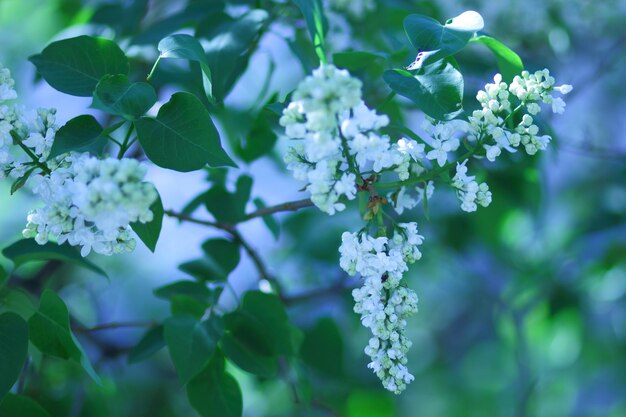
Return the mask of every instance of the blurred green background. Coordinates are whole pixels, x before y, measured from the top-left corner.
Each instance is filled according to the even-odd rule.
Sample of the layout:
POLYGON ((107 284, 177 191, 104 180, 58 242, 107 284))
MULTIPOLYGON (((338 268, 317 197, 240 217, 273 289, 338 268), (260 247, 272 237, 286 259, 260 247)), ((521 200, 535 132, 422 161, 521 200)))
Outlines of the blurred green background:
MULTIPOLYGON (((495 197, 492 206, 469 215, 460 211, 454 195, 442 188, 429 203, 428 220, 420 209, 401 215, 404 220, 417 220, 425 239, 422 260, 412 267, 407 280, 420 296, 420 312, 409 321, 408 334, 413 343, 408 365, 417 378, 399 398, 384 391, 369 370, 363 348, 369 336, 353 312, 349 287, 359 283, 339 271, 337 249, 342 231, 359 229, 359 217, 350 211, 330 218, 312 209, 281 215, 282 234, 276 242, 258 219, 241 228, 292 295, 331 286, 343 279, 346 286, 289 305, 290 319, 306 332, 302 364, 289 378, 262 380, 231 367, 244 391, 245 416, 345 416, 350 417, 451 416, 626 416, 626 55, 626 0, 418 1, 394 0, 371 2, 375 7, 361 18, 344 14, 337 2, 329 2, 327 10, 331 31, 328 42, 334 52, 351 49, 390 53, 403 48, 402 19, 410 13, 424 13, 442 21, 471 8, 485 16, 485 30, 519 52, 529 70, 549 68, 559 83, 574 84, 565 114, 541 122, 555 139, 549 150, 539 157, 508 156, 489 166, 486 178, 495 197), (321 406, 308 408, 294 403, 288 379, 293 379, 301 395, 314 397, 321 406)), ((113 37, 145 63, 146 73, 157 53, 153 43, 138 44, 132 40, 140 35, 149 40, 155 27, 165 34, 195 25, 202 15, 164 26, 189 5, 184 1, 151 1, 140 11, 142 1, 0 0, 0 61, 13 71, 22 103, 28 106, 58 107, 60 123, 85 111, 90 100, 65 96, 36 81, 33 66, 25 60, 52 40, 84 33, 113 37)), ((88 380, 77 366, 46 358, 25 389, 56 417, 103 416, 168 417, 193 415, 165 350, 143 364, 127 365, 126 354, 143 333, 141 329, 118 329, 78 333, 105 382, 99 387, 88 380)), ((110 273, 110 281, 67 266, 59 267, 45 284, 59 291, 75 317, 84 327, 119 321, 158 320, 168 315, 168 304, 152 296, 152 288, 185 276, 176 266, 201 254, 200 243, 217 232, 168 220, 155 255, 141 248, 132 255, 93 259, 110 273)), ((276 23, 260 42, 248 68, 226 100, 228 112, 219 117, 219 128, 234 144, 237 128, 256 99, 290 92, 309 69, 304 28, 276 23), (261 91, 263 82, 269 76, 268 92, 261 91)), ((242 168, 255 178, 253 194, 272 204, 304 197, 285 171, 280 157, 284 144, 281 139, 271 155, 242 168)), ((166 207, 179 209, 206 187, 203 173, 183 174, 151 168, 149 179, 158 186, 166 207)), ((0 183, 0 247, 18 239, 29 207, 34 203, 25 192, 9 197, 9 183, 0 183)), ((459 56, 469 109, 476 91, 492 78, 496 66, 487 52, 474 45, 459 56)), ((365 100, 375 102, 387 94, 376 68, 365 68, 354 73, 365 81, 365 100)), ((245 259, 229 280, 238 293, 258 285, 253 266, 245 259)), ((420 116, 413 110, 392 102, 384 111, 402 115, 408 125, 419 125, 420 116)), ((25 289, 37 278, 41 264, 18 271, 25 289)), ((270 2, 229 1, 228 12, 235 15, 250 2, 267 6, 270 2)), ((163 83, 159 94, 162 99, 185 83, 163 83)), ((30 296, 25 291, 22 299, 1 299, 7 305, 26 303, 30 296)), ((219 302, 227 308, 233 306, 234 298, 227 291, 219 302)))

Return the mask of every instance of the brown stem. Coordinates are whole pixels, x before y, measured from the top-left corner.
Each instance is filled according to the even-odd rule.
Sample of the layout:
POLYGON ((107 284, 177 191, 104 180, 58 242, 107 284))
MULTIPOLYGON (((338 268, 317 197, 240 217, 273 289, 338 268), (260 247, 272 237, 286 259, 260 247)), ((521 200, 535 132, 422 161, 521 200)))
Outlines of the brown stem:
POLYGON ((284 203, 269 207, 262 208, 246 215, 244 219, 248 220, 259 217, 270 215, 277 212, 288 211, 296 211, 300 209, 313 206, 312 200, 308 199, 303 199, 301 200, 293 201, 284 203))
POLYGON ((165 210, 164 214, 170 217, 176 218, 176 219, 187 222, 215 228, 229 232, 231 232, 234 228, 234 226, 224 223, 216 222, 205 220, 198 219, 179 213, 175 212, 172 210, 165 210))
POLYGON ((248 255, 254 264, 261 277, 262 278, 275 284, 277 284, 276 279, 268 271, 264 263, 255 249, 251 247, 249 243, 245 240, 238 230, 234 229, 229 231, 233 238, 241 245, 244 250, 248 255))
POLYGON ((186 221, 192 223, 216 228, 228 232, 238 244, 239 243, 250 258, 255 266, 261 278, 262 278, 270 282, 280 289, 280 285, 276 278, 269 273, 264 263, 256 251, 243 237, 234 225, 198 219, 169 210, 165 210, 165 214, 171 217, 176 218, 182 221, 186 221))
POLYGON ((309 301, 313 300, 317 298, 322 298, 328 296, 334 295, 341 292, 344 288, 344 283, 343 279, 341 279, 336 281, 333 285, 298 294, 288 296, 286 295, 281 297, 283 302, 287 305, 291 305, 309 301))

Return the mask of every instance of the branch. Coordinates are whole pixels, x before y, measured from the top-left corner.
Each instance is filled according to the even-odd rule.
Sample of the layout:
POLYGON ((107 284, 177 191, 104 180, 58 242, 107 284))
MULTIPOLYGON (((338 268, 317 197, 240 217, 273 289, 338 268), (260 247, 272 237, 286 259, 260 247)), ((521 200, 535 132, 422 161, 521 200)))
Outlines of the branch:
POLYGON ((215 228, 226 231, 230 233, 234 230, 234 226, 228 224, 217 222, 205 220, 197 219, 190 216, 175 212, 172 210, 165 210, 164 214, 170 217, 178 219, 178 220, 201 225, 215 228))
POLYGON ((280 289, 280 285, 275 277, 272 276, 268 271, 264 263, 256 251, 243 237, 234 225, 198 219, 169 210, 165 210, 164 213, 168 216, 192 223, 216 228, 227 232, 232 236, 234 240, 240 244, 251 259, 259 273, 260 277, 272 283, 280 289))
POLYGON ((290 202, 288 202, 269 207, 262 208, 246 215, 244 219, 249 220, 257 217, 261 217, 273 214, 273 213, 285 211, 296 211, 300 209, 313 206, 312 200, 308 199, 299 200, 290 202))
POLYGON ((259 273, 262 278, 276 285, 279 285, 275 277, 272 276, 268 271, 264 263, 255 249, 250 246, 250 245, 237 230, 233 228, 233 229, 229 231, 233 238, 242 246, 244 250, 248 255, 254 264, 259 273))
POLYGON ((306 292, 289 296, 286 295, 281 297, 282 301, 287 305, 291 305, 309 301, 313 300, 317 298, 322 298, 327 296, 334 295, 340 293, 344 290, 344 280, 339 278, 333 285, 323 288, 321 288, 306 292))

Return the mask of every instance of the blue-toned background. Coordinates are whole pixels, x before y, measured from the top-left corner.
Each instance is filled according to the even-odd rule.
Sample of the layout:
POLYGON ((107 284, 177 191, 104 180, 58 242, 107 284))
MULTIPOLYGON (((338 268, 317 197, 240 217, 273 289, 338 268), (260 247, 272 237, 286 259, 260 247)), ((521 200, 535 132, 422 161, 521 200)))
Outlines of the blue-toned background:
MULTIPOLYGON (((389 32, 401 32, 401 18, 416 11, 444 20, 471 8, 483 14, 486 31, 517 51, 531 70, 548 67, 560 83, 573 84, 575 90, 566 97, 567 112, 544 121, 554 138, 549 150, 536 158, 504 158, 488 169, 487 180, 493 193, 493 205, 470 215, 460 211, 453 193, 441 189, 429 203, 429 220, 419 208, 401 217, 417 221, 425 238, 422 260, 412 267, 408 281, 420 297, 420 313, 410 320, 408 332, 413 344, 408 363, 416 379, 400 398, 383 391, 369 370, 362 349, 369 337, 353 312, 349 287, 357 284, 339 271, 337 249, 342 231, 359 229, 358 215, 347 213, 330 218, 312 209, 278 216, 283 228, 277 242, 259 219, 243 224, 241 230, 289 291, 294 293, 329 286, 346 279, 346 289, 290 307, 290 319, 306 330, 321 317, 332 317, 341 331, 341 345, 333 352, 342 358, 337 375, 311 374, 301 390, 312 390, 335 408, 334 414, 293 406, 288 385, 279 380, 262 381, 232 367, 244 391, 245 416, 339 415, 353 417, 430 416, 626 416, 626 28, 626 0, 418 1, 375 1, 376 9, 361 19, 346 18, 329 6, 332 49, 374 50, 389 35, 379 28, 380 21, 389 22, 389 32)), ((86 381, 74 367, 51 360, 31 393, 56 416, 192 416, 166 352, 143 364, 127 366, 124 354, 143 333, 135 328, 79 335, 105 380, 102 388, 86 381), (103 341, 110 351, 96 348, 103 341)), ((110 281, 82 270, 63 267, 46 284, 58 290, 73 314, 85 326, 121 321, 159 320, 168 314, 168 304, 152 296, 152 288, 185 276, 176 266, 201 254, 200 243, 219 232, 166 218, 161 240, 154 255, 140 245, 134 253, 110 258, 94 256, 92 260, 109 271, 110 281)), ((0 0, 0 61, 13 72, 22 104, 32 107, 57 107, 59 123, 86 112, 103 117, 87 108, 91 100, 66 96, 35 80, 35 68, 25 59, 53 40, 85 33, 116 37, 114 29, 88 23, 92 12, 106 1, 0 0)), ((267 96, 276 91, 283 97, 305 76, 301 63, 282 37, 289 37, 293 28, 277 25, 265 35, 246 72, 226 101, 227 107, 244 111, 254 104, 268 72, 275 66, 267 96)), ((286 144, 280 139, 273 153, 228 176, 232 184, 241 171, 254 177, 253 195, 269 205, 306 197, 284 168, 280 157, 286 144)), ((156 184, 166 207, 178 210, 205 188, 205 173, 184 174, 151 167, 148 179, 156 184)), ((27 213, 35 202, 25 191, 9 197, 10 183, 0 183, 0 247, 19 239, 27 213)), ((459 56, 468 101, 492 77, 496 67, 484 50, 473 45, 459 56)), ((257 273, 246 256, 229 280, 238 293, 259 285, 257 273)), ((174 14, 186 4, 182 1, 152 1, 148 20, 174 14)), ((222 134, 239 121, 233 117, 217 121, 222 134)), ((233 305, 234 298, 227 290, 220 301, 227 308, 233 305)), ((418 126, 421 117, 416 111, 407 116, 408 124, 418 126)), ((161 103, 167 101, 175 87, 160 90, 161 103)), ((135 53, 156 57, 156 48, 145 47, 135 53)), ((202 209, 195 215, 208 219, 210 215, 202 209)), ((18 272, 27 277, 36 267, 18 272)))

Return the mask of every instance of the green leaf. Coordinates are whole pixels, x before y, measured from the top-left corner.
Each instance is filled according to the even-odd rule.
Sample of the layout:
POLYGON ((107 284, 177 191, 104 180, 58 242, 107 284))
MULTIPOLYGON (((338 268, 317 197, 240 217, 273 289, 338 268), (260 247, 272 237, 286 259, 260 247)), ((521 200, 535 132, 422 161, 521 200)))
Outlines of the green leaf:
POLYGON ((155 289, 153 292, 156 297, 167 300, 171 300, 174 296, 185 295, 191 297, 208 304, 212 299, 212 293, 205 284, 196 281, 184 280, 180 280, 155 289))
POLYGON ((185 262, 179 265, 179 270, 188 274, 200 281, 208 281, 214 278, 214 273, 215 269, 212 262, 203 257, 185 262))
POLYGON ((36 66, 38 71, 51 86, 59 91, 72 95, 87 97, 91 96, 100 79, 106 75, 128 74, 129 68, 128 60, 124 53, 115 42, 107 39, 82 35, 74 38, 66 39, 52 43, 43 50, 41 54, 33 55, 28 59, 36 66))
POLYGON ((126 75, 120 74, 104 76, 98 83, 93 94, 93 101, 91 107, 104 111, 110 114, 122 117, 128 120, 134 120, 144 115, 157 101, 157 94, 153 87, 149 84, 142 82, 131 83, 126 75))
POLYGON ((160 52, 160 58, 170 58, 183 59, 198 62, 201 68, 203 75, 203 84, 207 97, 212 98, 213 94, 212 89, 212 76, 208 61, 203 48, 199 41, 192 36, 184 34, 176 34, 167 37, 161 40, 158 45, 158 49, 160 52))
POLYGON ((263 10, 252 10, 236 19, 231 19, 226 16, 223 17, 229 21, 216 25, 214 21, 209 21, 210 25, 198 28, 196 36, 208 40, 205 47, 207 61, 211 70, 213 94, 217 101, 222 102, 246 68, 254 40, 258 37, 260 31, 267 21, 268 13, 263 10))
POLYGON ((103 148, 107 140, 102 135, 103 129, 99 122, 91 115, 81 115, 70 120, 57 131, 50 153, 49 160, 67 152, 74 151, 80 152, 92 150, 95 146, 103 148))
POLYGON ((205 278, 208 280, 226 280, 229 274, 236 268, 240 261, 240 249, 239 244, 230 240, 220 238, 216 238, 205 241, 202 245, 202 248, 206 256, 207 265, 212 272, 212 276, 205 278))
POLYGON ((341 376, 343 369, 343 362, 344 346, 340 330, 334 320, 330 318, 320 318, 312 329, 306 332, 301 348, 300 354, 305 363, 319 371, 332 376, 341 376))
POLYGON ((0 311, 9 311, 17 314, 25 320, 27 320, 36 312, 37 308, 32 298, 31 294, 24 290, 19 288, 6 288, 0 292, 0 311))
POLYGON ((333 54, 333 62, 337 67, 346 69, 350 71, 354 71, 359 70, 377 65, 385 60, 385 57, 381 55, 364 51, 350 51, 346 52, 340 52, 333 54))
POLYGON ((148 0, 136 0, 127 4, 106 4, 98 3, 94 12, 90 20, 91 23, 107 25, 113 29, 118 36, 131 35, 137 33, 139 30, 143 19, 148 10, 148 0))
POLYGON ((4 287, 7 281, 8 281, 9 275, 6 271, 2 265, 0 265, 0 290, 4 287))
POLYGON ((516 75, 519 75, 525 69, 522 61, 518 54, 496 39, 492 37, 483 35, 472 38, 472 42, 480 43, 489 48, 494 55, 505 82, 510 83, 516 75))
POLYGON ((201 371, 210 360, 215 351, 217 342, 221 336, 221 330, 219 321, 213 315, 209 320, 201 321, 190 315, 176 315, 166 320, 164 324, 164 336, 173 362, 178 372, 181 381, 184 385, 193 377, 201 371))
POLYGON ((294 355, 298 350, 294 342, 296 338, 293 334, 298 332, 289 322, 284 306, 276 295, 264 293, 259 291, 246 292, 238 309, 224 316, 226 329, 232 332, 240 339, 245 337, 249 345, 254 345, 258 353, 269 355, 294 355))
POLYGON ((383 77, 392 90, 398 94, 410 99, 427 115, 438 120, 449 120, 453 119, 462 113, 463 84, 463 78, 460 72, 447 60, 443 60, 424 67, 415 75, 403 70, 389 70, 384 73, 383 77))
MULTIPOLYGON (((268 215, 261 217, 264 223, 270 231, 276 240, 279 238, 280 232, 280 225, 272 215, 268 215)), ((265 203, 260 198, 256 198, 252 201, 257 209, 263 209, 267 207, 265 203)))
POLYGON ((81 353, 74 341, 71 335, 68 309, 63 301, 53 291, 46 289, 42 295, 39 308, 36 312, 30 319, 28 323, 31 341, 42 353, 68 360, 72 359, 76 361, 80 360, 81 353))
POLYGON ((250 343, 246 338, 238 338, 233 332, 226 332, 223 336, 220 342, 220 346, 227 358, 240 368, 246 371, 261 377, 271 377, 276 375, 278 370, 278 362, 275 356, 264 354, 264 352, 259 352, 257 347, 254 343, 250 343))
POLYGON ((198 98, 187 92, 178 92, 173 95, 168 103, 163 105, 155 119, 143 117, 135 122, 139 141, 150 160, 160 167, 186 172, 200 169, 207 164, 214 166, 237 166, 221 147, 219 135, 208 112, 198 98))
POLYGON ((161 232, 164 214, 164 208, 160 197, 157 193, 157 200, 149 207, 153 214, 153 220, 147 223, 134 222, 129 225, 151 252, 154 252, 161 232))
POLYGON ((408 68, 417 69, 452 55, 464 48, 476 32, 482 29, 484 25, 481 17, 477 12, 470 11, 448 20, 443 26, 436 20, 427 16, 416 14, 407 16, 404 22, 404 27, 409 40, 418 52, 416 59, 408 68))
POLYGON ((324 7, 321 0, 294 0, 304 16, 311 38, 313 42, 315 51, 322 63, 326 63, 325 52, 325 37, 328 30, 328 23, 323 11, 324 7))
POLYGON ((80 345, 73 335, 70 329, 69 312, 63 300, 51 290, 47 289, 42 294, 39 308, 28 322, 29 337, 32 344, 38 348, 42 353, 63 359, 70 360, 80 363, 85 371, 98 383, 100 383, 99 377, 95 373, 85 353, 80 345))
POLYGON ((55 243, 49 242, 43 245, 38 245, 34 239, 24 239, 16 242, 3 250, 2 254, 15 263, 15 269, 28 262, 34 261, 57 260, 73 263, 106 277, 108 276, 103 270, 91 262, 82 257, 75 248, 67 244, 59 245, 55 243))
POLYGON ((163 324, 150 328, 128 354, 128 362, 131 364, 141 362, 146 360, 152 356, 164 347, 165 347, 164 330, 163 324))
POLYGON ((25 363, 28 351, 28 327, 26 322, 17 314, 10 312, 0 315, 0 400, 6 395, 17 380, 25 363))
POLYGON ((189 400, 194 409, 203 417, 241 417, 243 412, 243 402, 242 393, 236 379, 224 370, 224 359, 222 354, 218 350, 208 365, 195 377, 190 381, 187 387, 187 392, 189 400))
POLYGON ((273 130, 268 120, 275 116, 270 110, 264 109, 257 116, 251 129, 247 135, 244 143, 237 143, 235 148, 236 154, 247 163, 251 163, 253 161, 270 152, 273 148, 278 138, 277 134, 273 130))
POLYGON ((195 197, 190 202, 185 205, 181 211, 181 214, 187 216, 191 216, 195 211, 196 210, 203 205, 206 197, 206 191, 201 193, 195 197))
POLYGON ((0 403, 0 417, 51 417, 49 413, 36 402, 30 398, 25 396, 12 394, 8 394, 0 403))
POLYGON ((228 192, 224 186, 214 186, 205 194, 205 205, 207 209, 215 218, 219 222, 223 222, 229 224, 235 224, 245 219, 245 209, 250 196, 253 179, 246 175, 242 175, 237 180, 235 193, 228 192))
POLYGON ((23 176, 19 178, 15 181, 13 183, 11 186, 10 193, 12 195, 24 186, 32 174, 32 173, 39 167, 35 166, 27 170, 23 176))

